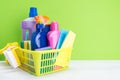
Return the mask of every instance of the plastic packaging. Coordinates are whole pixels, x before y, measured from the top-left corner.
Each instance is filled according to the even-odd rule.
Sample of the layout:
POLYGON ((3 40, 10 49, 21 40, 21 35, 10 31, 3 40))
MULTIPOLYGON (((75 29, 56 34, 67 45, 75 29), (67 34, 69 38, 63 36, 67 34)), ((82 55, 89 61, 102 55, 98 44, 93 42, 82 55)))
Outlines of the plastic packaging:
POLYGON ((26 35, 27 37, 26 32, 27 29, 29 31, 28 34, 29 32, 28 36, 28 40, 30 40, 32 34, 35 30, 34 25, 35 27, 36 22, 34 18, 34 16, 35 16, 39 15, 37 13, 37 8, 33 7, 31 7, 30 10, 29 14, 29 18, 23 20, 22 23, 22 40, 26 40, 26 35))
POLYGON ((0 50, 0 53, 4 52, 2 53, 6 56, 5 57, 10 65, 14 68, 16 68, 21 65, 20 61, 16 53, 17 50, 18 52, 19 48, 18 43, 16 42, 12 43, 8 43, 4 48, 0 50))
POLYGON ((58 23, 56 22, 52 22, 50 26, 50 30, 52 30, 48 32, 47 37, 49 42, 49 46, 53 48, 54 49, 55 49, 59 38, 60 33, 58 23))
POLYGON ((36 25, 36 30, 32 35, 31 40, 31 44, 32 50, 39 49, 37 48, 42 48, 48 46, 48 42, 46 34, 43 30, 44 26, 44 24, 39 23, 37 24, 36 25))
POLYGON ((40 32, 43 30, 41 29, 45 26, 42 24, 36 24, 36 31, 32 33, 31 40, 31 49, 34 50, 41 47, 40 45, 41 45, 39 41, 40 36, 41 38, 40 32))

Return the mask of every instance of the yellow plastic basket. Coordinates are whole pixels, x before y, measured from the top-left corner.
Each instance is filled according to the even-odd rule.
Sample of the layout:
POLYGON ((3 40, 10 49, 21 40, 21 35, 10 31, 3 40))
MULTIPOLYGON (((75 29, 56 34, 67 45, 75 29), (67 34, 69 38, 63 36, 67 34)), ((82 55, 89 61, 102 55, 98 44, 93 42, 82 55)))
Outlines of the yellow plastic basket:
POLYGON ((19 51, 16 51, 19 58, 21 62, 21 64, 20 68, 28 72, 37 76, 45 75, 46 74, 50 73, 54 73, 54 72, 63 70, 68 68, 69 63, 71 54, 72 48, 68 48, 53 50, 36 51, 34 51, 23 49, 20 48, 19 51))

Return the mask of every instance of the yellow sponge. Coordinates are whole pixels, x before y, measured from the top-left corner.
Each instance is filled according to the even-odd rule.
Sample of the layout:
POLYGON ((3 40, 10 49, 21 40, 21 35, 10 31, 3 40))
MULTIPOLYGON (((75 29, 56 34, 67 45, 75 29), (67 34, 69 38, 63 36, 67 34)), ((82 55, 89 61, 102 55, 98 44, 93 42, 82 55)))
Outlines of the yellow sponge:
POLYGON ((70 31, 69 31, 62 45, 61 49, 66 49, 65 51, 64 52, 60 52, 56 60, 55 66, 56 65, 58 65, 63 67, 68 65, 69 62, 68 62, 70 58, 70 53, 72 52, 67 52, 70 50, 67 50, 67 48, 68 48, 72 49, 73 45, 76 35, 74 32, 70 31))

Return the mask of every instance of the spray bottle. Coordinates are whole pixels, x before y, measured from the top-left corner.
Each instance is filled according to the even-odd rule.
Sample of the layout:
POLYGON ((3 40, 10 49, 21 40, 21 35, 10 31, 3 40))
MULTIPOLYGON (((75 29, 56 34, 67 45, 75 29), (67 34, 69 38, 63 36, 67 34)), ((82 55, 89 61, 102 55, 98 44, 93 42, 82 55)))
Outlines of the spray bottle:
POLYGON ((45 28, 45 21, 44 23, 45 19, 43 16, 35 16, 36 24, 36 31, 32 34, 31 41, 31 46, 32 50, 39 49, 37 48, 42 48, 48 46, 47 35, 44 28, 45 28))

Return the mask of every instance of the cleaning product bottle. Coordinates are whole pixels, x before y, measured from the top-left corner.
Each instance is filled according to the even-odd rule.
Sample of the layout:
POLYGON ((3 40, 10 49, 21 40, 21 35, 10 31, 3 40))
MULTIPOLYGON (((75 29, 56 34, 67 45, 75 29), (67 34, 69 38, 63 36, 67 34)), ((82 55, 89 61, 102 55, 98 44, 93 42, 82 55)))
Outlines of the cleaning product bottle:
POLYGON ((52 30, 48 32, 47 37, 49 42, 49 46, 53 48, 54 49, 55 49, 59 38, 60 33, 58 23, 56 22, 52 22, 50 26, 50 30, 52 30))
POLYGON ((42 48, 48 46, 47 34, 46 33, 43 29, 45 27, 43 23, 40 21, 40 23, 37 23, 36 26, 36 31, 32 34, 31 41, 31 46, 32 50, 39 49, 37 48, 42 48))
POLYGON ((35 32, 32 34, 31 43, 32 50, 38 49, 48 46, 47 34, 50 30, 50 28, 48 24, 47 26, 45 25, 49 19, 49 17, 45 16, 36 16, 34 17, 35 19, 37 24, 36 25, 36 32, 35 32))
POLYGON ((40 43, 39 40, 40 36, 40 32, 41 32, 44 25, 42 24, 38 24, 40 23, 36 24, 36 31, 32 33, 31 40, 31 49, 34 50, 40 47, 40 43))
MULTIPOLYGON (((32 41, 32 45, 31 46, 32 47, 32 50, 37 50, 37 49, 41 49, 42 47, 45 47, 48 46, 48 39, 47 39, 47 34, 50 31, 50 26, 48 25, 45 26, 43 24, 39 24, 39 25, 43 26, 41 28, 42 28, 41 32, 36 32, 36 33, 38 36, 36 37, 36 42, 35 42, 35 40, 33 40, 33 36, 34 36, 35 39, 35 34, 33 33, 34 35, 32 35, 32 39, 31 40, 32 41), (34 44, 36 44, 34 48, 34 44), (36 43, 37 42, 37 43, 36 43)), ((37 29, 38 27, 36 28, 37 29)), ((37 24, 38 25, 38 24, 37 24)), ((39 30, 38 30, 39 31, 39 30)))
MULTIPOLYGON (((48 24, 46 23, 50 20, 48 16, 36 16, 34 17, 36 21, 36 23, 40 23, 44 24, 44 26, 42 30, 41 34, 45 36, 41 36, 44 38, 44 44, 45 42, 44 47, 46 43, 46 46, 48 44, 47 35, 47 34, 50 30, 50 24, 48 24)), ((42 40, 43 40, 43 39, 42 38, 42 40)), ((43 43, 43 42, 42 41, 42 43, 43 43)))
POLYGON ((29 18, 23 20, 22 23, 22 40, 27 40, 25 39, 27 35, 26 34, 26 30, 28 30, 28 40, 30 40, 32 34, 35 30, 34 25, 35 27, 36 22, 34 18, 34 16, 37 16, 38 15, 37 10, 37 8, 33 7, 31 7, 30 10, 29 14, 29 18))

